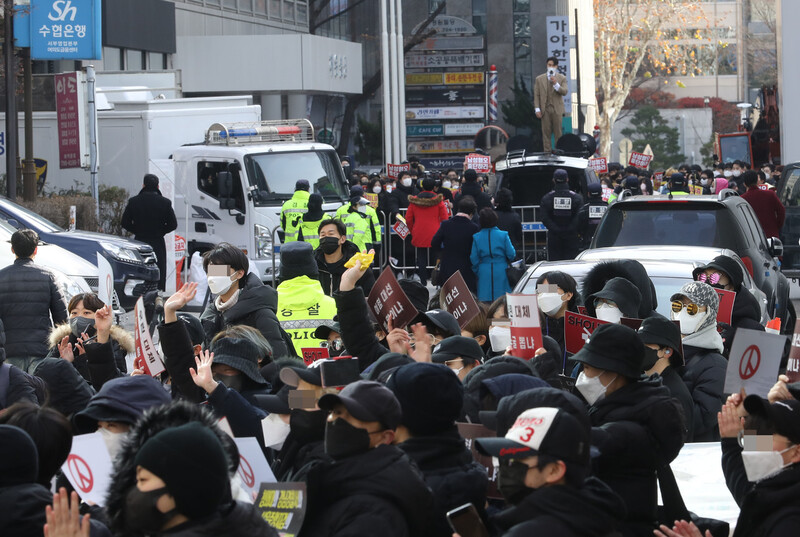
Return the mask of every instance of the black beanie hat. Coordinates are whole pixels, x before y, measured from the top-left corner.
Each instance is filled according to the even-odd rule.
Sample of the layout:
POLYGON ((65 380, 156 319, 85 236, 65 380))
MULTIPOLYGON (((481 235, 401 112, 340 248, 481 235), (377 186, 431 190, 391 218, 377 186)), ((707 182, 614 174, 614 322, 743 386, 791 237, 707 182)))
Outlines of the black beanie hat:
POLYGON ((0 425, 0 487, 35 483, 38 473, 38 452, 34 442, 28 433, 19 427, 8 425, 0 425))
POLYGON ((230 486, 228 472, 228 462, 223 446, 212 430, 198 422, 191 422, 184 425, 163 430, 145 442, 135 457, 135 465, 143 467, 163 480, 169 493, 175 499, 177 511, 192 520, 204 517, 216 511, 230 486))
POLYGON ((280 278, 282 282, 304 275, 315 280, 319 278, 318 266, 314 258, 314 249, 308 242, 298 241, 294 241, 282 245, 280 255, 281 255, 280 278))
POLYGON ((424 312, 428 310, 429 294, 429 290, 418 281, 407 279, 400 279, 398 282, 400 286, 418 312, 424 312))
POLYGON ((453 427, 462 410, 464 393, 463 384, 455 373, 445 365, 430 363, 413 363, 398 368, 387 381, 386 386, 392 391, 399 402, 402 410, 401 424, 407 427, 412 435, 419 436, 431 435, 445 431, 453 427))

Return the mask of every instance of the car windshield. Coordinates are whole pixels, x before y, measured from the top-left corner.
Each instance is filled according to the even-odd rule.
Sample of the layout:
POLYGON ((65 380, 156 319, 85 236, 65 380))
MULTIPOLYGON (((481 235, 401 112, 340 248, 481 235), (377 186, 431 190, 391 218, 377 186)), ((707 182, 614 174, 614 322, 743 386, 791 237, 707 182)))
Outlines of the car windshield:
POLYGON ((23 218, 29 222, 35 227, 37 231, 52 232, 63 232, 65 230, 56 224, 22 206, 14 204, 8 203, 8 207, 6 207, 6 212, 11 214, 15 213, 20 213, 23 218))
POLYGON ((295 190, 295 185, 298 180, 304 179, 308 181, 313 193, 319 193, 326 202, 343 202, 348 198, 349 192, 342 169, 333 151, 294 151, 290 152, 276 152, 247 155, 244 160, 250 185, 259 191, 253 198, 257 206, 275 205, 291 198, 295 190))
POLYGON ((630 204, 624 207, 610 209, 596 231, 594 247, 653 245, 685 245, 724 248, 738 251, 737 234, 738 226, 724 206, 720 205, 702 205, 694 203, 666 203, 648 203, 640 205, 630 204))

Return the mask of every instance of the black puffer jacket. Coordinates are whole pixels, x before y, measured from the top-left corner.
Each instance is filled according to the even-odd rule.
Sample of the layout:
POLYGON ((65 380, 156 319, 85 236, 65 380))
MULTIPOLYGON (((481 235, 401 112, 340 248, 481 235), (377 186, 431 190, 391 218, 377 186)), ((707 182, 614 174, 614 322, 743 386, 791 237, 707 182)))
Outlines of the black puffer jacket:
POLYGON ((84 409, 88 404, 95 391, 70 363, 60 358, 47 358, 39 363, 34 374, 46 382, 49 396, 47 404, 68 417, 77 412, 84 409))
POLYGON ((477 209, 475 215, 477 216, 481 209, 485 207, 492 207, 491 199, 489 195, 482 191, 480 184, 477 182, 469 182, 463 181, 460 192, 455 199, 454 204, 457 208, 459 201, 466 196, 472 196, 477 204, 477 209))
POLYGON ((332 463, 319 463, 309 471, 307 481, 309 503, 301 535, 305 537, 362 537, 380 532, 381 537, 422 537, 429 534, 434 516, 432 494, 427 487, 419 470, 409 459, 406 454, 395 446, 382 445, 367 452, 332 463))
POLYGON ((62 323, 68 320, 67 304, 52 272, 34 263, 33 259, 16 259, 12 265, 0 270, 0 319, 3 323, 6 335, 6 352, 8 357, 19 358, 44 358, 48 351, 47 339, 51 328, 51 314, 54 324, 62 323))
POLYGON ((694 408, 692 416, 693 426, 693 441, 698 442, 719 440, 719 430, 716 416, 725 400, 723 393, 727 366, 727 362, 724 357, 713 349, 706 349, 685 345, 683 347, 685 362, 685 366, 677 369, 691 395, 694 403, 694 408))
POLYGON ((632 382, 598 401, 588 409, 592 426, 592 445, 600 449, 600 455, 593 460, 594 475, 604 482, 622 498, 627 507, 628 517, 620 528, 625 536, 652 534, 657 516, 657 488, 656 471, 659 465, 669 464, 678 454, 683 445, 684 426, 679 404, 662 384, 659 378, 632 382))
POLYGON ((470 451, 466 447, 465 442, 454 426, 453 430, 430 436, 411 438, 398 445, 421 470, 426 483, 433 493, 436 516, 432 526, 434 536, 451 537, 452 531, 445 517, 446 512, 470 502, 483 514, 486 501, 488 479, 485 468, 474 460, 470 451))
POLYGON ((361 288, 357 287, 349 291, 344 292, 338 291, 333 294, 338 313, 343 345, 351 355, 358 358, 359 368, 363 371, 389 350, 380 343, 371 328, 365 296, 361 288))
POLYGON ((591 476, 584 483, 583 488, 577 489, 567 485, 544 487, 534 490, 519 504, 503 511, 492 518, 493 523, 504 537, 554 536, 563 537, 610 537, 618 535, 616 528, 626 515, 625 505, 620 497, 601 481, 591 476))
POLYGON ((659 315, 655 311, 658 305, 654 286, 642 264, 635 260, 616 260, 599 263, 589 271, 583 281, 581 293, 588 315, 595 316, 594 304, 587 297, 602 290, 607 281, 615 277, 622 277, 633 283, 642 294, 637 318, 644 319, 652 315, 659 315))
POLYGON ((679 402, 683 412, 684 422, 686 429, 686 442, 694 442, 694 421, 693 417, 694 409, 694 403, 690 392, 675 368, 668 366, 660 375, 663 384, 670 392, 672 396, 679 402))
POLYGON ((290 416, 290 431, 281 448, 276 455, 272 467, 274 474, 279 481, 302 481, 313 463, 320 460, 331 461, 324 451, 324 438, 327 413, 321 410, 309 411, 298 409, 292 409, 290 416))
POLYGON ((464 379, 464 404, 460 421, 480 424, 479 415, 481 408, 481 389, 482 381, 510 373, 514 373, 535 376, 529 362, 512 356, 503 355, 493 358, 482 365, 471 370, 464 379))
MULTIPOLYGON (((326 295, 330 296, 339 289, 340 282, 342 274, 348 269, 343 266, 354 255, 359 252, 358 246, 350 241, 345 241, 342 247, 342 251, 343 257, 338 261, 334 263, 327 263, 323 252, 319 247, 315 250, 314 255, 319 271, 319 280, 323 290, 326 295)), ((367 270, 358 281, 357 286, 363 290, 365 296, 367 296, 372 288, 375 278, 372 270, 367 270)))
POLYGON ((194 521, 190 521, 175 527, 166 532, 155 534, 151 537, 163 536, 168 537, 216 537, 220 536, 243 537, 278 537, 277 531, 265 523, 253 505, 236 501, 228 504, 205 518, 194 521))
POLYGON ((211 300, 200 318, 205 332, 206 341, 211 341, 214 335, 230 325, 243 324, 259 330, 272 346, 274 358, 288 356, 289 352, 276 314, 277 310, 278 298, 277 292, 270 286, 264 285, 256 274, 248 273, 240 283, 240 292, 237 303, 224 312, 220 312, 215 305, 215 301, 211 300))
MULTIPOLYGON (((136 484, 136 474, 134 460, 138 451, 148 439, 165 429, 195 421, 199 422, 212 429, 224 447, 229 459, 229 472, 231 476, 237 471, 239 460, 239 452, 233 440, 217 426, 217 420, 212 413, 202 407, 179 401, 168 405, 151 408, 144 415, 132 428, 115 462, 113 474, 106 501, 106 507, 111 528, 116 537, 140 536, 140 533, 126 530, 123 511, 127 492, 136 484)), ((226 527, 224 535, 276 535, 262 528, 258 531, 251 527, 252 517, 240 516, 241 511, 231 508, 231 495, 229 489, 218 513, 210 514, 212 524, 222 524, 215 519, 217 515, 225 520, 226 514, 236 513, 237 526, 232 523, 226 527)), ((205 533, 188 533, 185 535, 205 535, 205 533)))
POLYGON ((729 355, 736 332, 739 328, 743 328, 760 331, 765 331, 765 327, 761 323, 761 311, 757 300, 748 289, 743 287, 737 292, 733 307, 731 327, 723 330, 722 334, 724 346, 723 354, 726 359, 729 355))

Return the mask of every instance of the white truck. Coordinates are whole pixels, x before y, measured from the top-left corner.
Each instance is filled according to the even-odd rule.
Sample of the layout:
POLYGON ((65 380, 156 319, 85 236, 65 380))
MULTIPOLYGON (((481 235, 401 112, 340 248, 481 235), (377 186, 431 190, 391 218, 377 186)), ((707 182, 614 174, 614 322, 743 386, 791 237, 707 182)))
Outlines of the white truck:
POLYGON ((174 207, 179 223, 176 233, 186 239, 186 255, 208 250, 219 242, 228 242, 246 251, 252 267, 265 282, 273 282, 279 266, 280 224, 280 207, 293 195, 296 182, 301 179, 308 180, 312 192, 323 196, 323 211, 332 212, 348 201, 349 191, 338 155, 332 146, 315 142, 313 125, 305 119, 293 120, 214 124, 207 129, 203 143, 185 145, 173 150, 171 160, 151 162, 152 172, 165 176, 171 169, 174 186, 174 207))

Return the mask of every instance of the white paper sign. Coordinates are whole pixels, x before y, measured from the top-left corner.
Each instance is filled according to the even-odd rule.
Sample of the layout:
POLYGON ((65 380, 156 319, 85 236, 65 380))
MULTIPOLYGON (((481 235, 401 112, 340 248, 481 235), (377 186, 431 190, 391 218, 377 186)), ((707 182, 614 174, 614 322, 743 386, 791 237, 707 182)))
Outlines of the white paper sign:
POLYGON ((73 437, 72 448, 65 463, 61 467, 62 471, 83 501, 94 503, 102 507, 104 504, 107 491, 111 483, 111 475, 113 468, 111 459, 105 443, 100 433, 96 432, 88 434, 73 437))
POLYGON ((105 257, 101 254, 97 252, 97 264, 99 276, 98 281, 98 297, 105 305, 113 306, 114 286, 114 280, 113 269, 105 257))
POLYGON ((247 438, 235 438, 234 440, 239 451, 240 459, 240 464, 238 470, 238 474, 241 480, 242 487, 250 497, 252 492, 258 492, 260 488, 261 483, 273 483, 277 481, 272 471, 267 462, 256 438, 249 437, 247 438))
POLYGON ((156 376, 165 370, 165 366, 161 357, 152 340, 146 320, 143 302, 143 298, 140 296, 135 305, 135 314, 134 318, 135 322, 135 352, 136 356, 135 361, 136 367, 143 367, 146 373, 152 376, 156 376))
POLYGON ((740 328, 736 332, 729 357, 724 389, 724 393, 738 393, 743 387, 748 395, 757 395, 766 397, 770 389, 777 380, 782 354, 787 336, 776 335, 754 330, 740 328))

